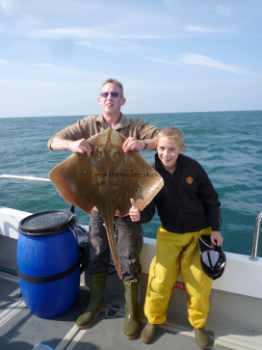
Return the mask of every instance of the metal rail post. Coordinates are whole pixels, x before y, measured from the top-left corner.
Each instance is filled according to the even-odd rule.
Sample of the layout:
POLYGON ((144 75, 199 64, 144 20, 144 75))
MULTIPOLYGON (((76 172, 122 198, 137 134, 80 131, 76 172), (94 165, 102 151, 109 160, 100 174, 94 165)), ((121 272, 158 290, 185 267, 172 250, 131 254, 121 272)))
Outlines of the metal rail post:
POLYGON ((255 229, 253 235, 251 251, 250 260, 256 260, 258 259, 257 254, 259 242, 260 233, 260 229, 262 218, 262 212, 261 212, 257 215, 256 220, 256 224, 255 229))

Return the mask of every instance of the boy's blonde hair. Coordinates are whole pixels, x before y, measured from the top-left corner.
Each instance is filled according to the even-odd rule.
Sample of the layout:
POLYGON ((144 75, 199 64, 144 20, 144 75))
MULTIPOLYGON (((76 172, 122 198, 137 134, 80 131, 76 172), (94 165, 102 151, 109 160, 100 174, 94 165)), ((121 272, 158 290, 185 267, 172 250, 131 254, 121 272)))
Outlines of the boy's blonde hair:
POLYGON ((170 138, 175 141, 176 145, 180 147, 182 151, 185 147, 184 141, 184 137, 182 132, 180 129, 173 127, 168 127, 170 128, 165 128, 161 129, 157 136, 157 140, 158 140, 162 137, 165 137, 170 138))

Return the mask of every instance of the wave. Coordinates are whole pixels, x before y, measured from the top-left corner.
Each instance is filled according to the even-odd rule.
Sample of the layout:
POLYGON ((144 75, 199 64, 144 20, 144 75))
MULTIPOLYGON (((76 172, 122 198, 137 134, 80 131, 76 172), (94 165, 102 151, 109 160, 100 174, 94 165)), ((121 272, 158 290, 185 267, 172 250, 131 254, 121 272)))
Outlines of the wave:
POLYGON ((50 179, 42 177, 33 176, 29 175, 20 175, 4 174, 0 174, 0 179, 13 179, 20 180, 33 181, 50 182, 51 182, 50 179))

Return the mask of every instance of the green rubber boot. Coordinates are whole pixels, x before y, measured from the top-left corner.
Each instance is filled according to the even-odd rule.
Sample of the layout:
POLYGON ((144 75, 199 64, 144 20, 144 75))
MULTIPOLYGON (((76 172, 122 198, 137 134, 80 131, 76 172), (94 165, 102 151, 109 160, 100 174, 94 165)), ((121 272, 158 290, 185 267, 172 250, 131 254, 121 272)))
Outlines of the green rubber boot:
POLYGON ((91 276, 90 285, 89 303, 87 308, 85 312, 80 315, 76 320, 76 323, 80 329, 85 329, 90 328, 95 320, 95 319, 99 313, 103 304, 103 300, 104 292, 106 281, 106 274, 104 273, 98 273, 91 276))
POLYGON ((151 324, 149 323, 148 322, 141 333, 141 339, 143 343, 147 344, 151 344, 154 340, 156 333, 157 325, 151 324))
POLYGON ((200 349, 205 350, 210 350, 213 348, 214 342, 214 332, 206 330, 205 328, 201 328, 197 329, 195 328, 194 330, 195 334, 195 338, 196 342, 200 349))
POLYGON ((138 320, 138 304, 137 300, 138 296, 138 281, 136 280, 133 280, 129 281, 124 281, 125 295, 125 315, 123 332, 129 339, 133 339, 137 338, 139 334, 140 324, 138 320))

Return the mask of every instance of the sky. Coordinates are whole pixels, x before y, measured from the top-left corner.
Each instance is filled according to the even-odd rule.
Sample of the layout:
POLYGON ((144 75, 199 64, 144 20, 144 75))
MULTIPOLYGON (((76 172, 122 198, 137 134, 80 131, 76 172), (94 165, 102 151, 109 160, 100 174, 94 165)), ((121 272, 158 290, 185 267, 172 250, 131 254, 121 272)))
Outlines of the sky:
POLYGON ((258 0, 227 0, 223 1, 209 0, 91 0, 47 0, 43 1, 27 0, 0 0, 0 117, 68 115, 82 115, 96 113, 100 111, 97 99, 101 85, 106 78, 116 78, 124 84, 127 102, 123 109, 124 113, 164 113, 235 110, 262 110, 262 31, 261 24, 262 2, 258 0))

